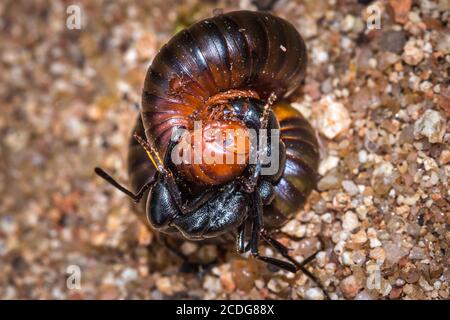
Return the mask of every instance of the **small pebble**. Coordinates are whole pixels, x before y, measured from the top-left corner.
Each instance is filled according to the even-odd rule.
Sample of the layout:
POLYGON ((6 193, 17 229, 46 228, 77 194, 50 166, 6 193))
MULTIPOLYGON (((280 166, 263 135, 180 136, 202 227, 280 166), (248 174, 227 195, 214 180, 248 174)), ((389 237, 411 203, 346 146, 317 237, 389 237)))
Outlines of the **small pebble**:
POLYGON ((364 244, 368 239, 367 235, 365 231, 366 230, 361 230, 351 236, 352 242, 359 244, 364 244))
POLYGON ((404 49, 404 51, 402 55, 403 61, 408 64, 414 66, 419 64, 424 58, 424 53, 422 49, 417 46, 414 42, 410 41, 409 41, 405 44, 404 49))
POLYGON ((376 247, 370 251, 370 257, 378 262, 379 262, 383 263, 386 258, 386 255, 384 249, 381 247, 376 247))
POLYGON ((406 42, 407 37, 403 31, 387 31, 382 33, 380 41, 380 46, 385 50, 395 53, 401 53, 406 42))
POLYGON ((324 191, 332 189, 337 188, 340 186, 341 181, 340 177, 333 173, 330 173, 326 175, 318 182, 318 186, 317 186, 320 191, 324 191))
POLYGON ((256 277, 257 279, 258 271, 254 261, 238 259, 233 261, 231 264, 231 271, 233 278, 233 280, 237 288, 246 292, 250 291, 253 287, 256 277))
POLYGON ((342 263, 345 265, 349 266, 353 265, 354 261, 353 260, 353 253, 348 251, 346 251, 342 253, 342 263))
POLYGON ((349 180, 345 180, 341 182, 343 187, 350 196, 355 196, 359 192, 358 188, 353 181, 349 180))
POLYGON ((443 141, 443 137, 445 132, 445 120, 439 112, 431 109, 429 109, 415 122, 414 129, 414 134, 416 138, 426 137, 430 143, 439 143, 443 141))
POLYGON ((234 278, 231 272, 227 271, 222 271, 220 275, 220 279, 222 287, 223 288, 225 292, 230 293, 234 291, 236 287, 236 285, 234 281, 234 278))
POLYGON ((204 289, 212 292, 217 293, 221 292, 223 290, 222 287, 220 279, 216 277, 208 275, 206 275, 205 279, 204 277, 203 287, 204 289))
POLYGON ((450 150, 443 150, 440 155, 439 159, 439 163, 442 165, 444 165, 450 163, 450 150))
POLYGON ((165 295, 170 296, 174 293, 173 290, 171 281, 169 277, 159 277, 156 282, 156 286, 159 291, 165 295))
POLYGON ((345 231, 351 232, 355 229, 359 227, 360 223, 357 216, 354 212, 350 211, 347 211, 344 215, 342 221, 342 226, 345 231))
POLYGON ((199 249, 198 245, 195 243, 186 241, 186 242, 183 243, 180 248, 182 252, 184 255, 189 256, 191 255, 199 249))
POLYGON ((277 278, 272 278, 271 280, 270 278, 268 285, 268 289, 272 291, 273 292, 278 293, 288 288, 289 284, 289 283, 281 279, 277 278))
POLYGON ((340 287, 345 298, 349 299, 353 299, 358 293, 359 291, 362 287, 360 283, 359 283, 354 275, 350 275, 341 281, 340 286, 340 287))
POLYGON ((364 251, 357 250, 359 251, 353 251, 352 259, 355 264, 359 266, 361 266, 365 263, 366 259, 366 255, 364 251))
POLYGON ((364 290, 360 292, 355 296, 354 300, 374 300, 372 296, 365 290, 364 290))
POLYGON ((300 238, 304 237, 306 234, 306 226, 300 223, 299 221, 295 220, 290 220, 286 225, 282 227, 281 231, 289 235, 300 238))
POLYGON ((320 288, 309 288, 305 293, 305 298, 308 300, 324 300, 325 298, 325 296, 323 292, 320 288))
POLYGON ((320 162, 318 171, 320 175, 324 175, 332 169, 336 168, 337 167, 340 160, 340 158, 335 156, 329 156, 320 162))
POLYGON ((389 7, 392 11, 394 17, 394 21, 397 23, 404 24, 408 21, 408 16, 410 12, 412 4, 412 0, 389 0, 388 3, 389 7))
POLYGON ((409 257, 414 260, 421 260, 426 258, 426 255, 423 248, 415 247, 413 247, 410 252, 409 257))
POLYGON ((391 188, 393 184, 397 178, 397 174, 393 165, 389 162, 383 162, 377 166, 373 172, 372 178, 371 180, 371 184, 376 194, 381 196, 387 194, 391 188))
POLYGON ((351 123, 351 119, 349 113, 342 103, 334 100, 328 96, 323 98, 319 103, 315 105, 315 112, 317 115, 318 129, 323 135, 329 139, 332 139, 348 130, 351 123))

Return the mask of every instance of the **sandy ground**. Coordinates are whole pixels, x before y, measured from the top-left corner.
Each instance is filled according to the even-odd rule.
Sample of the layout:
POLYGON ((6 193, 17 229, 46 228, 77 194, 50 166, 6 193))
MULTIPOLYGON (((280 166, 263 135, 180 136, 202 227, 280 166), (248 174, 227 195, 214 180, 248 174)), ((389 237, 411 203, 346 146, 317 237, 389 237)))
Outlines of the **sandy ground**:
MULTIPOLYGON (((146 69, 159 48, 179 29, 211 14, 214 8, 233 9, 256 9, 249 1, 139 1, 81 1, 82 27, 71 31, 66 25, 68 3, 57 1, 15 1, 0 2, 0 299, 45 299, 114 298, 139 299, 192 298, 209 299, 323 299, 323 294, 306 276, 269 271, 264 264, 235 255, 232 243, 228 249, 186 243, 181 250, 219 261, 212 268, 200 274, 180 273, 181 260, 156 243, 154 235, 134 215, 127 198, 93 175, 93 168, 99 164, 122 181, 126 181, 126 145, 135 118, 146 69)), ((317 250, 322 249, 308 268, 324 283, 333 299, 448 299, 450 274, 449 181, 450 48, 449 1, 385 1, 316 0, 296 2, 279 0, 272 11, 292 22, 306 39, 310 59, 305 86, 293 98, 294 105, 309 119, 320 135, 322 159, 320 168, 321 180, 304 208, 276 236, 293 249, 291 254, 300 260, 317 250), (366 22, 373 12, 380 12, 380 29, 368 30, 366 22), (319 235, 325 240, 325 248, 320 248, 319 235)))

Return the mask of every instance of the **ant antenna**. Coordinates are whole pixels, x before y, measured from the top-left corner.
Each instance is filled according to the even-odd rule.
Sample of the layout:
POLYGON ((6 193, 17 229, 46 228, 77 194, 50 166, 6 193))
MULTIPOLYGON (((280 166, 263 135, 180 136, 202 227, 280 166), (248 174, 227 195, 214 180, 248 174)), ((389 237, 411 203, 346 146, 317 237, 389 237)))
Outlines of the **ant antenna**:
POLYGON ((133 136, 141 146, 146 152, 152 163, 156 169, 158 171, 162 174, 166 174, 167 172, 162 161, 160 156, 153 143, 149 143, 149 142, 145 140, 136 133, 134 133, 133 136))
POLYGON ((261 122, 261 128, 267 128, 269 116, 270 113, 269 112, 271 109, 271 107, 276 100, 277 98, 276 94, 273 91, 268 98, 266 103, 264 106, 263 114, 260 120, 261 122))

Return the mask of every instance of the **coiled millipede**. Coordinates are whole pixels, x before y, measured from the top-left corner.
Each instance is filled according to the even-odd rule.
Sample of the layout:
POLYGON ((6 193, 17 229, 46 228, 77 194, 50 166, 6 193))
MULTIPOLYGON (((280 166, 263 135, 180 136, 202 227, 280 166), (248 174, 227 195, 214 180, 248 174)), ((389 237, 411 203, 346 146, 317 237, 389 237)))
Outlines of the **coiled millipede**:
POLYGON ((141 115, 137 120, 129 148, 128 167, 131 191, 123 187, 101 169, 95 168, 97 173, 142 206, 150 226, 163 233, 191 240, 234 238, 240 253, 250 251, 254 257, 291 272, 302 271, 319 284, 315 278, 304 266, 312 257, 300 264, 288 254, 288 249, 269 234, 267 230, 276 229, 301 209, 309 194, 315 186, 319 159, 318 144, 313 129, 300 113, 282 100, 299 87, 305 75, 307 56, 303 39, 290 23, 269 13, 245 11, 237 11, 215 16, 196 23, 175 35, 159 52, 148 69, 143 89, 141 115), (244 163, 197 163, 193 161, 174 163, 171 156, 184 137, 195 136, 195 121, 202 121, 200 132, 203 151, 214 151, 218 156, 237 158, 236 139, 224 136, 222 140, 210 142, 206 136, 206 128, 213 128, 222 133, 229 129, 240 129, 245 134, 251 129, 272 139, 271 132, 278 130, 278 150, 272 150, 271 142, 251 163, 249 136, 243 149, 244 163), (260 255, 258 248, 260 239, 272 246, 285 260, 260 255), (278 171, 262 175, 264 166, 258 157, 265 154, 278 163, 278 171), (185 135, 173 134, 183 128, 185 135))

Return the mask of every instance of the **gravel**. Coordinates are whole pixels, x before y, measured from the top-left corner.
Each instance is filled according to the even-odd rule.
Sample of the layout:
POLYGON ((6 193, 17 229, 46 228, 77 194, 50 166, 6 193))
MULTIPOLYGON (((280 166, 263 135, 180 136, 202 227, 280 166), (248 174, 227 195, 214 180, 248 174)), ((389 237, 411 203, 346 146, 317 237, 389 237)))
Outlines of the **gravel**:
MULTIPOLYGON (((121 181, 126 182, 126 156, 128 139, 136 116, 146 69, 160 47, 178 30, 201 18, 211 15, 214 7, 233 9, 254 9, 249 1, 185 2, 157 1, 128 3, 112 1, 89 3, 82 6, 83 22, 81 30, 68 30, 65 25, 66 6, 61 2, 27 4, 20 2, 1 2, 0 85, 0 170, 0 299, 324 299, 323 293, 302 273, 294 275, 268 268, 264 263, 236 255, 234 245, 182 245, 181 250, 195 260, 215 263, 198 274, 181 272, 181 260, 157 242, 156 234, 142 223, 124 195, 94 176, 93 168, 100 165, 121 181)), ((322 161, 318 187, 311 195, 302 211, 294 215, 276 236, 300 262, 319 248, 318 256, 306 266, 325 285, 332 299, 448 299, 450 274, 449 141, 450 89, 448 83, 450 66, 448 1, 372 1, 382 11, 380 31, 366 29, 367 6, 360 2, 317 0, 298 3, 283 1, 276 5, 275 13, 291 21, 305 37, 310 60, 304 86, 292 95, 292 100, 317 131, 322 161)), ((261 251, 270 257, 274 251, 262 244, 261 251)))

